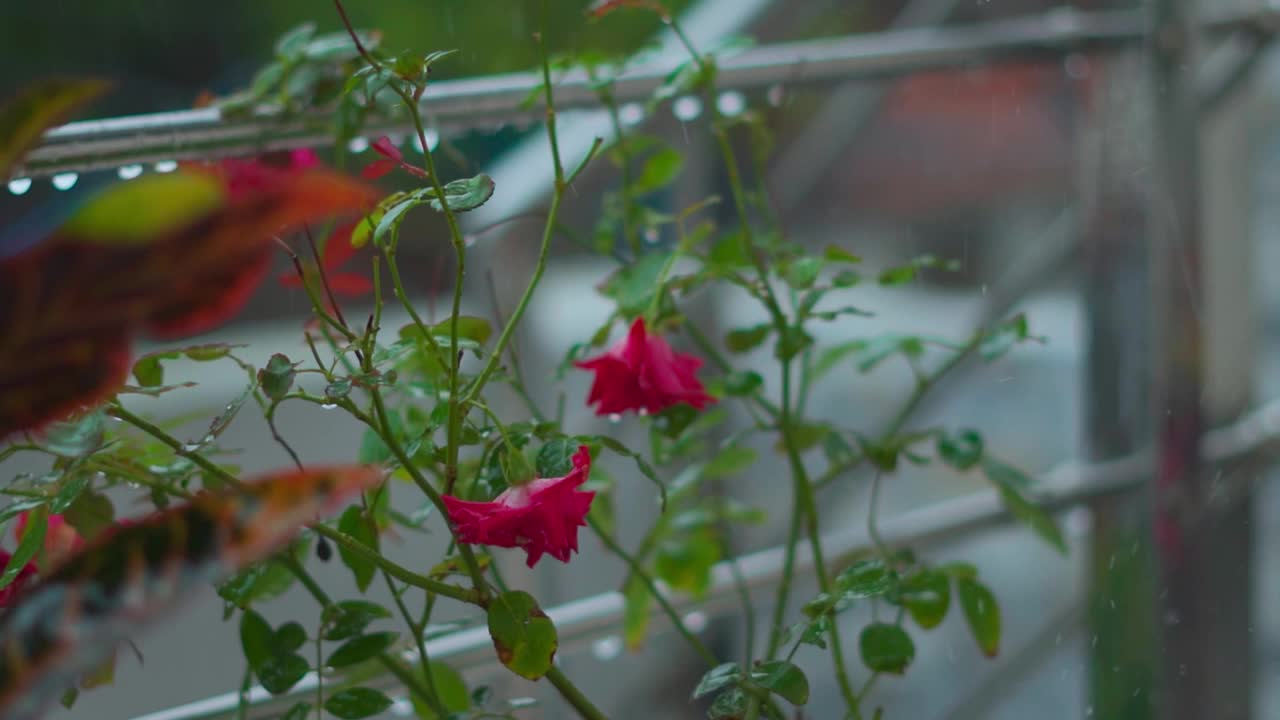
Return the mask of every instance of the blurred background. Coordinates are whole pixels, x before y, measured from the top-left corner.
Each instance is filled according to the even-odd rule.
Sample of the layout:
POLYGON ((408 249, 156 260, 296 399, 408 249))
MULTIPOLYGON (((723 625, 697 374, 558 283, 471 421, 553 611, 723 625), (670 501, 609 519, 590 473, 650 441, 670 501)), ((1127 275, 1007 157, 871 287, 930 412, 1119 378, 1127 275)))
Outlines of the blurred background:
MULTIPOLYGON (((1167 388, 1156 369, 1167 350, 1151 330, 1172 316, 1152 289, 1166 253, 1149 244, 1151 196, 1163 187, 1148 149, 1157 117, 1139 45, 1129 52, 1044 52, 969 61, 956 69, 724 92, 720 111, 760 111, 775 134, 776 151, 767 169, 776 209, 792 238, 816 248, 835 243, 864 257, 868 276, 926 252, 961 262, 959 273, 928 272, 907 288, 852 287, 847 302, 877 314, 824 325, 820 343, 894 332, 966 337, 973 328, 1022 311, 1046 344, 1022 346, 997 365, 965 364, 918 409, 916 425, 977 426, 996 455, 1036 475, 1139 452, 1154 438, 1151 404, 1167 388)), ((937 631, 914 633, 918 659, 903 679, 881 679, 871 694, 889 718, 1147 718, 1154 679, 1170 674, 1158 645, 1191 620, 1159 603, 1147 518, 1150 499, 1142 492, 1099 497, 1061 513, 1072 551, 1063 558, 1023 529, 1008 526, 929 536, 916 548, 930 560, 975 562, 1001 602, 1005 630, 1000 657, 983 659, 956 612, 937 631)), ((1207 426, 1229 425, 1280 392, 1280 289, 1267 270, 1280 265, 1280 220, 1268 199, 1280 192, 1280 61, 1258 49, 1229 92, 1219 93, 1201 114, 1201 261, 1202 295, 1191 308, 1203 330, 1203 386, 1185 389, 1201 401, 1207 426)), ((117 91, 92 110, 101 117, 188 108, 203 91, 224 95, 245 86, 283 32, 307 19, 333 31, 340 26, 328 3, 288 0, 205 3, 0 0, 0 96, 43 74, 94 74, 117 80, 117 91)), ((1200 485, 1214 513, 1204 526, 1195 629, 1213 640, 1181 674, 1214 699, 1216 712, 1182 717, 1280 718, 1280 499, 1264 463, 1209 467, 1200 485)), ((1015 18, 1059 28, 1077 11, 1131 19, 1141 2, 1020 0, 671 0, 703 48, 744 36, 761 45, 930 26, 964 29, 1015 18)), ((544 208, 550 180, 544 137, 536 124, 490 122, 441 137, 442 171, 448 178, 488 171, 498 181, 494 201, 469 219, 474 239, 466 312, 490 317, 511 311, 536 256, 540 222, 491 223, 544 208)), ((123 653, 115 684, 83 695, 67 720, 131 718, 234 690, 244 673, 236 629, 211 591, 162 630, 138 639, 145 662, 123 653)), ((349 5, 356 25, 384 31, 383 48, 461 51, 436 67, 436 81, 532 68, 538 1, 479 3, 382 0, 349 5)), ((585 340, 610 311, 594 287, 612 270, 611 261, 560 242, 517 343, 536 397, 547 408, 566 396, 570 431, 618 433, 582 408, 588 377, 555 373, 566 347, 585 340)), ((706 712, 685 693, 704 669, 683 643, 659 630, 640 654, 623 653, 619 637, 603 632, 561 652, 564 667, 613 718, 696 718, 706 712)), ((667 138, 687 153, 682 178, 654 203, 675 210, 727 190, 700 103, 681 97, 654 110, 625 105, 628 125, 667 138)), ((808 409, 811 416, 874 432, 895 414, 914 383, 908 368, 887 365, 866 376, 848 368, 831 375, 808 409)), ((642 12, 620 12, 598 24, 585 21, 586 0, 557 1, 547 40, 556 52, 648 52, 655 61, 671 60, 660 24, 642 12)), ((47 232, 93 189, 118 178, 109 170, 0 188, 0 247, 47 232)), ((250 344, 242 356, 260 365, 274 352, 301 356, 304 294, 268 281, 238 319, 209 339, 250 344)), ((881 517, 907 535, 922 513, 941 518, 984 484, 941 468, 907 467, 883 488, 881 517)), ((590 537, 570 570, 548 563, 529 573, 515 554, 501 556, 508 580, 533 590, 545 606, 618 588, 622 568, 590 537)), ((409 290, 429 313, 440 316, 451 291, 452 254, 442 225, 423 213, 402 229, 401 260, 409 290)), ((728 539, 742 553, 781 542, 790 495, 782 459, 761 446, 762 459, 748 475, 730 479, 732 493, 770 511, 768 523, 728 539)), ((350 461, 363 435, 350 418, 295 404, 281 409, 278 424, 306 462, 350 461)), ((192 434, 242 389, 239 368, 212 364, 179 369, 199 387, 138 406, 162 418, 208 411, 190 426, 192 434)), ((223 439, 249 473, 289 463, 260 420, 246 411, 223 439)), ((618 465, 619 533, 628 546, 637 542, 656 513, 651 486, 618 465)), ((868 477, 855 476, 823 492, 824 530, 861 529, 867 514, 868 477)), ((600 207, 599 189, 617 186, 617 169, 600 161, 575 185, 566 210, 567 225, 588 233, 600 207)), ((540 698, 521 718, 568 717, 544 689, 491 666, 470 669, 468 679, 493 684, 499 696, 540 698)), ((719 332, 766 319, 733 296, 704 292, 687 309, 719 332)), ((797 656, 815 687, 805 718, 840 717, 827 656, 807 647, 797 656)), ((731 611, 692 614, 689 620, 724 657, 738 654, 742 618, 731 611)), ((390 556, 415 568, 438 556, 444 540, 438 533, 393 541, 390 556)), ((263 608, 272 621, 316 616, 311 600, 295 590, 263 608)), ((569 145, 609 131, 598 111, 564 114, 569 145)), ((337 598, 357 596, 345 567, 313 560, 315 573, 337 598)), ((1264 2, 1203 0, 1201 10, 1216 17, 1259 10, 1264 2)), ((841 617, 848 638, 868 619, 855 610, 841 617)), ((41 469, 9 460, 0 469, 4 478, 41 469)), ((744 361, 764 373, 772 361, 767 352, 744 361)), ((1226 40, 1216 34, 1205 42, 1206 58, 1226 40)), ((411 491, 396 500, 414 509, 411 491)), ((355 167, 376 156, 357 152, 355 167)))

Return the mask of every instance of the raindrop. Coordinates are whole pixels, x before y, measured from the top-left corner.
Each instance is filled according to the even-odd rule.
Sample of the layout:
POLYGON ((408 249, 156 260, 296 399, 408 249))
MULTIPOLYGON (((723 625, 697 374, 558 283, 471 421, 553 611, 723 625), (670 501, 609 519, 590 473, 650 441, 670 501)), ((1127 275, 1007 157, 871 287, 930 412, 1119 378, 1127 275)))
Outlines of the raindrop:
POLYGON ((651 245, 655 245, 659 243, 661 238, 659 231, 655 228, 651 227, 645 229, 643 233, 643 238, 645 242, 651 245))
POLYGON ((434 129, 426 129, 424 133, 428 149, 434 152, 439 145, 440 137, 439 132, 434 129))
POLYGON ((746 101, 744 96, 739 91, 725 91, 717 98, 717 107, 720 113, 727 117, 735 117, 741 114, 746 108, 746 101))
POLYGON ((118 177, 123 180, 129 180, 138 177, 143 172, 143 168, 140 164, 122 165, 117 171, 118 177))
POLYGON ((699 611, 692 611, 684 617, 684 623, 691 632, 697 633, 703 631, 706 627, 708 623, 708 618, 705 612, 699 611))
POLYGON ((21 195, 27 192, 30 188, 32 184, 32 180, 29 178, 16 178, 8 182, 8 188, 11 193, 15 195, 21 195))
POLYGON ((629 127, 637 125, 644 120, 645 112, 642 105, 638 103, 628 103, 619 108, 619 120, 625 126, 629 127))
POLYGON ((766 98, 769 104, 774 107, 780 107, 785 99, 786 93, 784 86, 779 83, 770 87, 766 94, 766 98))
POLYGON ((406 698, 396 698, 389 709, 390 713, 398 717, 413 717, 415 714, 415 710, 411 701, 406 698))
POLYGON ((621 422, 622 418, 621 414, 613 413, 608 416, 608 420, 612 423, 616 424, 621 422))
POLYGON ((365 137, 354 137, 348 143, 348 150, 353 153, 362 153, 369 149, 370 143, 365 137))
POLYGON ((78 177, 77 173, 65 173, 57 174, 52 177, 52 183, 55 189, 63 191, 68 190, 76 184, 78 177))
POLYGON ((537 699, 530 697, 522 697, 520 698, 513 698, 508 700, 508 704, 511 708, 516 709, 528 707, 531 707, 537 704, 537 699))
POLYGON ((177 169, 178 165, 176 161, 167 160, 163 161, 157 162, 154 167, 157 172, 164 173, 172 172, 177 169))
POLYGON ((617 657, 621 654, 623 647, 623 643, 621 638, 615 635, 611 635, 596 640, 592 645, 592 650, 593 654, 598 660, 605 661, 611 660, 617 657))
POLYGON ((329 403, 323 403, 320 407, 325 410, 331 410, 337 408, 337 404, 329 403))
POLYGON ((475 245, 478 241, 478 237, 473 234, 464 234, 463 241, 464 247, 471 247, 475 245))
POLYGON ((684 96, 675 100, 672 106, 672 111, 675 117, 684 122, 688 122, 696 119, 702 113, 702 102, 696 96, 684 96))
POLYGON ((188 453, 196 452, 201 449, 202 445, 203 444, 199 443, 190 442, 182 445, 182 451, 188 453))

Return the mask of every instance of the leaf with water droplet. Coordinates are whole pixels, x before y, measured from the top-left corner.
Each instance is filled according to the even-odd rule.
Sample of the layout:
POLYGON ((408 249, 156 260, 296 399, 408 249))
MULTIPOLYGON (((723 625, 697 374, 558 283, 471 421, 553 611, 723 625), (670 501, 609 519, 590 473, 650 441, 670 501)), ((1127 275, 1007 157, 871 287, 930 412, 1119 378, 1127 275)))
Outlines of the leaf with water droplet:
POLYGON ((489 632, 500 661, 514 673, 531 680, 538 680, 550 669, 558 646, 556 629, 551 621, 539 607, 532 596, 522 591, 505 592, 492 600, 487 613, 489 632))

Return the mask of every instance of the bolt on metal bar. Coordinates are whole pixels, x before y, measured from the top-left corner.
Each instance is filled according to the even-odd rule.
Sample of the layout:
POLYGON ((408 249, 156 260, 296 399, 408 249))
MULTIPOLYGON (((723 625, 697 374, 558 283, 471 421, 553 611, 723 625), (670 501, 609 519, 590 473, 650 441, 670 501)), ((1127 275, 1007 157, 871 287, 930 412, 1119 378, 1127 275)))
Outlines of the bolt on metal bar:
MULTIPOLYGON (((1136 43, 1145 37, 1146 27, 1142 14, 1133 11, 1081 12, 1061 8, 1043 15, 950 28, 912 29, 840 38, 771 45, 745 51, 719 61, 719 87, 744 90, 783 84, 810 84, 869 77, 883 77, 1010 58, 1053 57, 1065 52, 1103 50, 1136 43)), ((289 118, 258 116, 241 119, 224 117, 216 107, 71 123, 51 130, 11 176, 26 177, 164 161, 248 154, 326 144, 331 141, 331 116, 322 112, 289 118)), ((540 114, 524 104, 541 82, 533 73, 514 73, 434 83, 424 95, 424 107, 434 126, 443 132, 490 123, 535 121, 540 114)), ((621 101, 644 101, 665 82, 673 66, 664 63, 635 67, 617 78, 614 94, 621 101)), ((1280 24, 1280 10, 1265 8, 1205 20, 1205 31, 1222 34, 1238 30, 1269 32, 1280 24)), ((564 110, 598 107, 598 97, 585 73, 569 72, 557 81, 557 106, 564 110)), ((374 119, 365 127, 368 134, 406 135, 411 130, 406 119, 374 119)))
MULTIPOLYGON (((880 534, 889 545, 930 546, 966 534, 1007 524, 1010 518, 998 495, 994 491, 971 494, 885 520, 880 525, 880 534)), ((1035 487, 1041 505, 1052 511, 1062 511, 1091 501, 1136 490, 1153 471, 1152 453, 1148 450, 1117 459, 1091 464, 1069 461, 1046 473, 1035 487)), ((1280 400, 1275 400, 1227 427, 1207 432, 1202 441, 1202 452, 1206 462, 1222 466, 1260 460, 1280 450, 1280 400)), ((556 626, 562 650, 570 650, 606 633, 620 631, 625 602, 618 592, 606 592, 546 610, 556 626)), ((461 671, 494 664, 492 644, 486 627, 472 627, 427 642, 427 651, 432 660, 445 660, 461 671)), ((713 582, 704 600, 696 601, 684 596, 672 596, 672 602, 680 612, 698 610, 711 614, 730 612, 737 607, 738 597, 731 568, 722 562, 713 569, 713 582)), ((134 720, 229 720, 237 715, 239 693, 232 692, 139 717, 134 720)), ((284 695, 272 696, 258 685, 249 692, 250 718, 278 718, 297 701, 314 695, 316 678, 313 673, 284 695)), ((780 576, 784 549, 775 547, 740 557, 739 562, 747 587, 755 592, 768 587, 780 576)), ((861 529, 830 534, 824 541, 832 565, 848 562, 854 555, 873 546, 870 537, 861 529)), ((813 572, 812 556, 803 540, 796 554, 796 573, 813 572)), ((380 676, 365 683, 386 690, 400 689, 392 676, 380 676)), ((1252 482, 1242 474, 1235 474, 1233 482, 1252 482)))

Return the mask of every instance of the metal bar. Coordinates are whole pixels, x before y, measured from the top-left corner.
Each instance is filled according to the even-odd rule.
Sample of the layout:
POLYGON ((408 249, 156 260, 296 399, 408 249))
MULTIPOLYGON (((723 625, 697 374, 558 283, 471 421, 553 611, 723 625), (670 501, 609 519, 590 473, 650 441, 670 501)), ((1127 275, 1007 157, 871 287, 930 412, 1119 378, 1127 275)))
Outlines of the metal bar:
MULTIPOLYGON (((919 548, 954 540, 957 536, 1006 524, 1010 519, 996 492, 981 492, 940 503, 881 522, 880 533, 890 545, 908 545, 919 548)), ((1062 511, 1090 501, 1136 490, 1152 471, 1152 453, 1143 452, 1096 464, 1064 463, 1044 475, 1036 485, 1038 500, 1049 510, 1062 511)), ((1203 454, 1210 463, 1227 466, 1280 451, 1280 399, 1249 414, 1233 425, 1207 433, 1203 440, 1203 454)), ((619 593, 607 592, 546 610, 555 623, 564 651, 621 628, 624 601, 619 593)), ((434 660, 446 660, 461 671, 494 664, 492 644, 485 627, 467 629, 428 642, 428 653, 434 660)), ((702 602, 675 595, 672 602, 682 611, 727 612, 737 607, 736 587, 728 565, 720 564, 713 569, 713 584, 702 602)), ((235 716, 239 697, 233 692, 143 716, 134 720, 210 720, 235 716)), ((771 587, 781 572, 783 549, 778 546, 739 558, 747 586, 757 591, 771 587)), ((258 686, 250 692, 251 718, 277 717, 295 702, 313 694, 315 678, 310 676, 288 693, 274 698, 258 686)), ((864 529, 831 534, 823 540, 833 565, 840 565, 872 545, 864 529)), ((795 556, 799 574, 812 572, 812 558, 804 542, 795 556)), ((380 677, 368 683, 386 689, 396 688, 394 677, 380 677)), ((1235 482, 1252 482, 1252 475, 1237 474, 1235 482)))
MULTIPOLYGON (((843 38, 764 46, 721 60, 718 82, 722 88, 751 89, 780 84, 805 84, 894 75, 1008 58, 1051 57, 1067 51, 1103 50, 1141 41, 1146 31, 1142 14, 1129 11, 1084 13, 1061 9, 1039 16, 976 24, 959 28, 906 30, 843 38)), ((217 109, 200 109, 73 123, 49 130, 42 142, 13 173, 14 178, 170 160, 250 154, 267 151, 330 143, 330 117, 322 113, 293 118, 252 117, 244 120, 224 118, 217 109)), ((536 74, 516 73, 437 83, 427 90, 423 103, 436 128, 445 131, 497 122, 537 120, 538 113, 524 107, 525 99, 541 84, 536 74)), ((615 94, 622 101, 646 100, 664 81, 673 65, 663 63, 635 68, 618 79, 615 94)), ((1221 34, 1247 28, 1266 33, 1280 23, 1280 9, 1262 8, 1207 20, 1205 30, 1221 34)), ((570 72, 557 83, 557 105, 564 110, 596 107, 598 102, 588 77, 570 72)), ((368 134, 408 134, 406 120, 374 119, 367 127, 368 134)))

